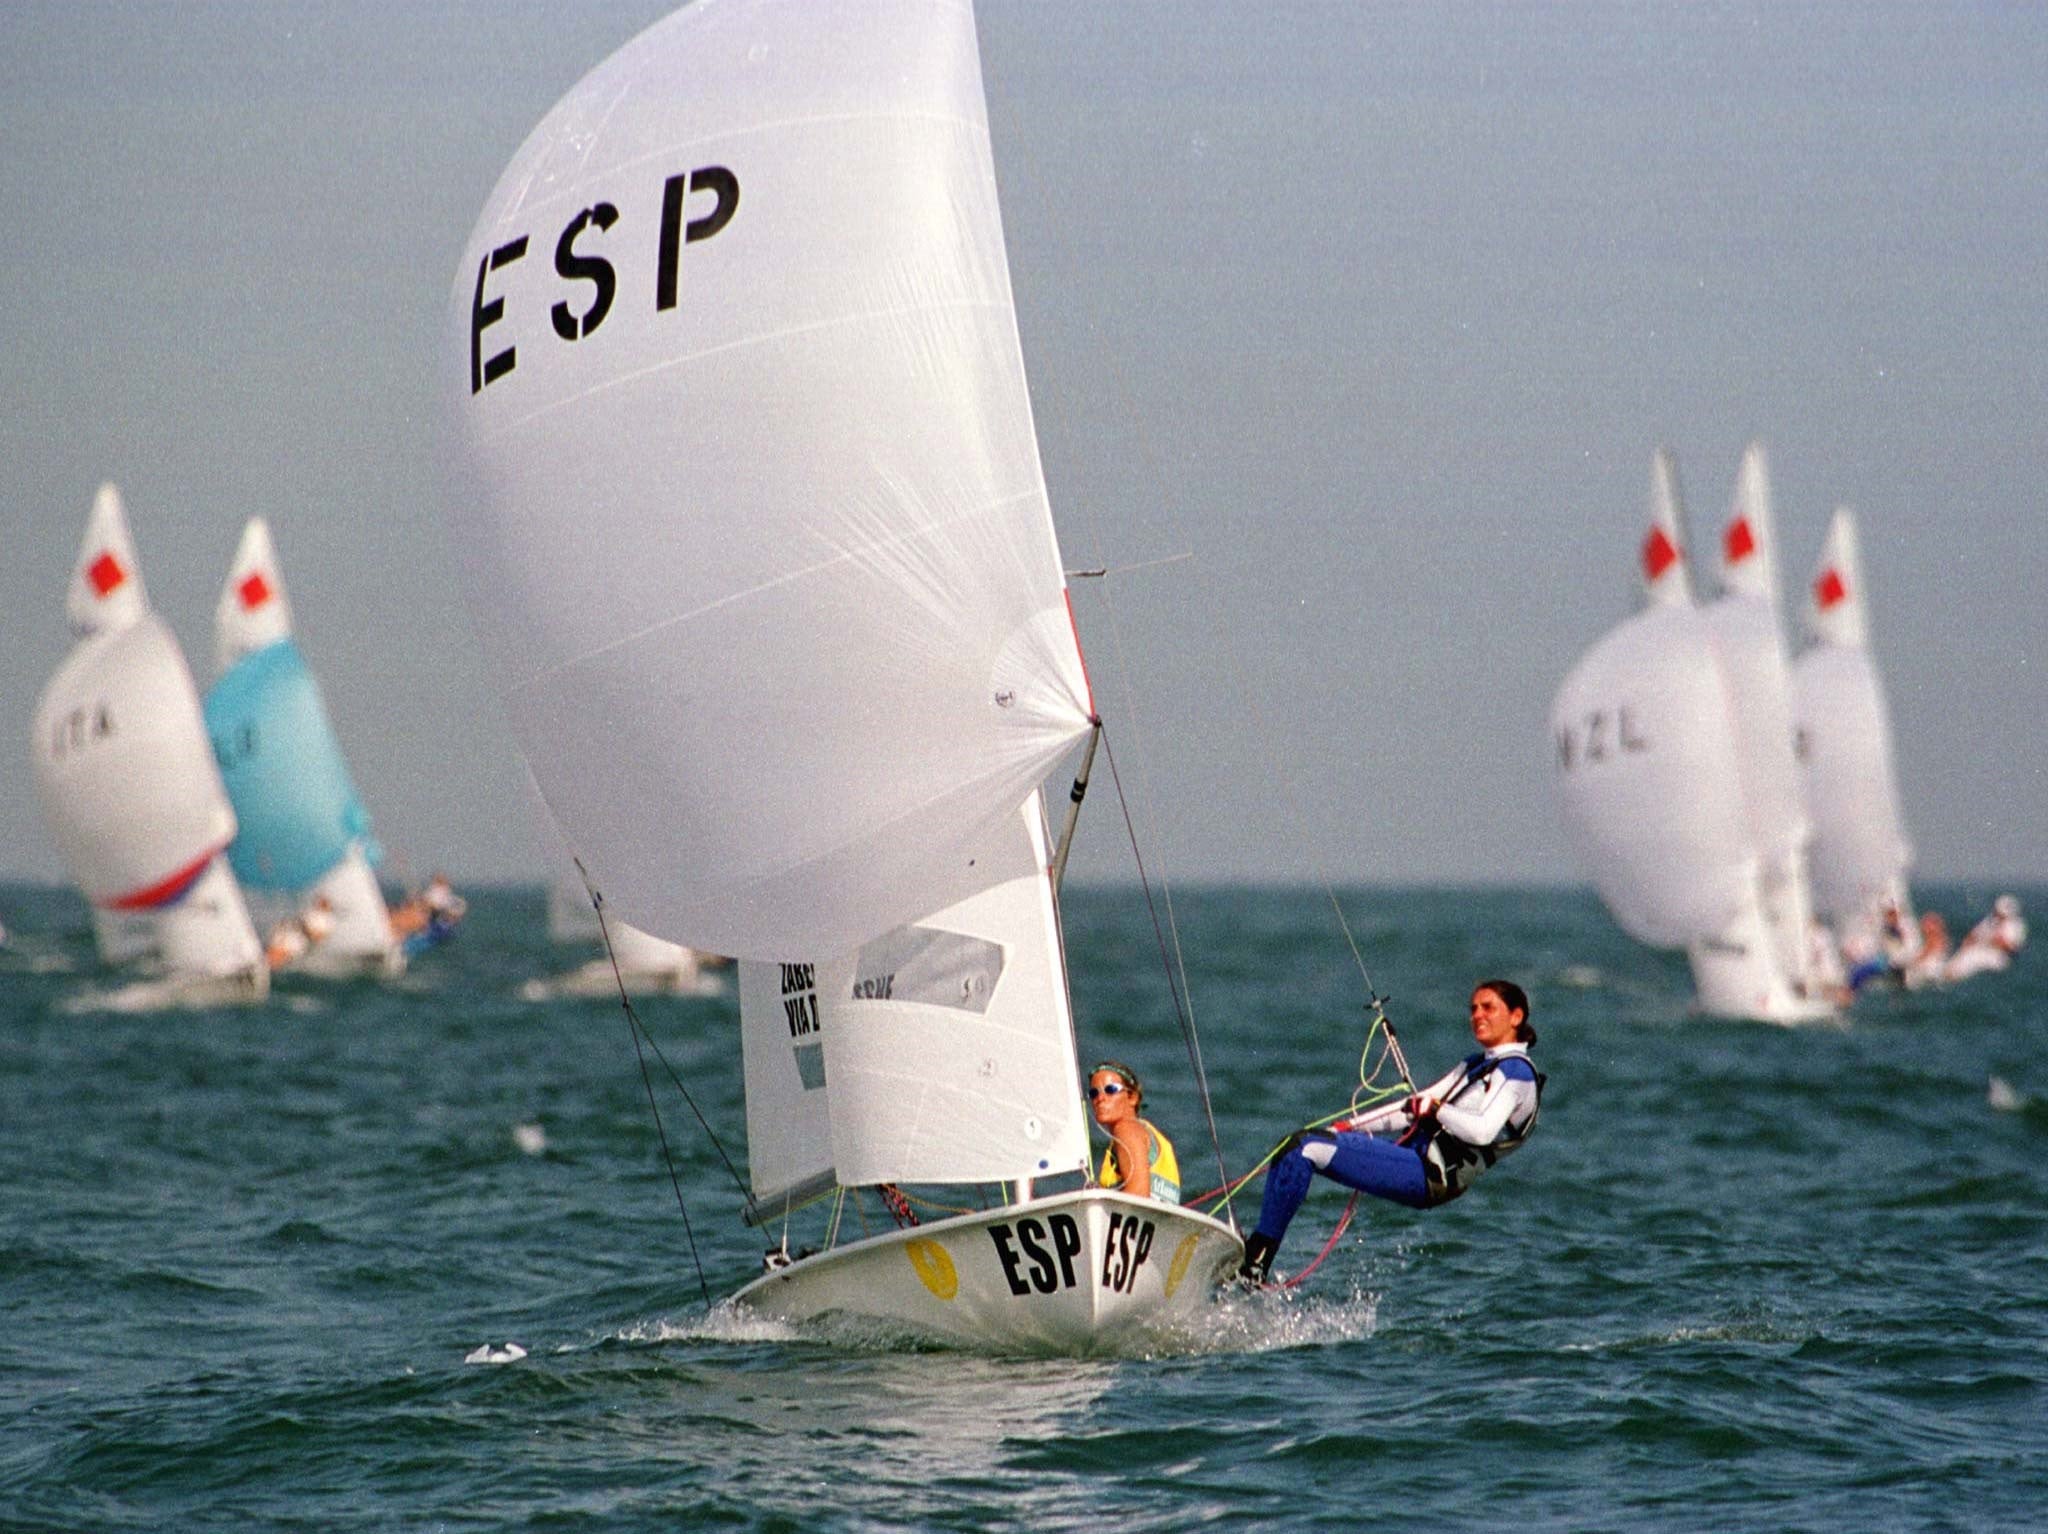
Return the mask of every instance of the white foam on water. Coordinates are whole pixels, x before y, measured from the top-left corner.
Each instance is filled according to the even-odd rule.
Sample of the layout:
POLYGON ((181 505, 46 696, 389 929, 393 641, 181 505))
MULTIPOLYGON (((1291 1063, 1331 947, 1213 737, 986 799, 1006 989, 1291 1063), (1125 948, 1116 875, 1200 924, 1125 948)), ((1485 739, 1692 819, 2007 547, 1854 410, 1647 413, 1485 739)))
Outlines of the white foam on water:
POLYGON ((482 1344, 466 1355, 463 1361, 467 1364, 489 1364, 494 1365, 516 1362, 528 1356, 526 1348, 514 1342, 507 1342, 500 1345, 482 1344))
POLYGON ((512 1136, 514 1143, 520 1151, 529 1156, 542 1155, 548 1147, 548 1140, 543 1128, 538 1122, 526 1122, 513 1125, 512 1136))
POLYGON ((2015 1112, 2025 1108, 2027 1097, 2002 1077, 1994 1074, 1989 1077, 1986 1095, 1988 1106, 1995 1111, 2006 1112, 2015 1112))

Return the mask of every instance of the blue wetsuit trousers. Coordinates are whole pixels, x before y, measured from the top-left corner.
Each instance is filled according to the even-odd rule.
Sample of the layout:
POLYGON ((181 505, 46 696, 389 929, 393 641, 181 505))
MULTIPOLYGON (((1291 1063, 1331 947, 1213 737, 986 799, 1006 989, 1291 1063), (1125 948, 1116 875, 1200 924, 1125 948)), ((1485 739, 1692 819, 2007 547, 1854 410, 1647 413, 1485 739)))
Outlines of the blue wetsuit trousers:
POLYGON ((1256 1231, 1278 1243, 1304 1199, 1316 1172, 1354 1189, 1417 1209, 1429 1203, 1423 1159, 1414 1148, 1361 1133, 1306 1134, 1269 1166, 1256 1231))

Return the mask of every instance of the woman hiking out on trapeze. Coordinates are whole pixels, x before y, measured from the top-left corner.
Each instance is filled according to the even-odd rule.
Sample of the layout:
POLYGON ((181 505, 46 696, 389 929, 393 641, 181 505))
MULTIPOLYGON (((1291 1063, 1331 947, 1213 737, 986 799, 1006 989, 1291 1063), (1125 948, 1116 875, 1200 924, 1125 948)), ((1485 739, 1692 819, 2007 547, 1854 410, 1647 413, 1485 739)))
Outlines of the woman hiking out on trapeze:
POLYGON ((1536 1040, 1527 994, 1511 980, 1486 979, 1473 988, 1469 1023, 1480 1050, 1404 1101, 1293 1136, 1268 1168, 1257 1227, 1247 1239, 1240 1275, 1263 1285, 1288 1226, 1317 1173, 1354 1189, 1415 1208, 1430 1208, 1458 1197, 1482 1172, 1526 1141, 1538 1115, 1542 1078, 1528 1055, 1536 1040))

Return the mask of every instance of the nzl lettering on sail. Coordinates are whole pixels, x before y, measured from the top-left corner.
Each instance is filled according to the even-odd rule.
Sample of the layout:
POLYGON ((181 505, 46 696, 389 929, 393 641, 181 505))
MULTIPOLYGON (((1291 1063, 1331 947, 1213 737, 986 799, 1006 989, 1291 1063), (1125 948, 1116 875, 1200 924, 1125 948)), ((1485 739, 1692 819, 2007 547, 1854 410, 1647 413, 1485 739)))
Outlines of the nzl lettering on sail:
MULTIPOLYGON (((619 296, 617 269, 605 253, 613 240, 630 237, 631 214, 614 201, 601 200, 577 212, 561 229, 554 242, 554 270, 567 286, 548 311, 553 334, 565 343, 587 339, 604 324, 619 296)), ((685 246, 714 236, 728 224, 739 207, 739 184, 735 174, 723 166, 707 166, 669 176, 661 182, 657 250, 651 296, 655 314, 676 309, 681 256, 685 246)), ((539 332, 519 314, 507 315, 504 297, 489 295, 492 275, 528 257, 529 236, 523 233, 491 249, 479 259, 470 320, 470 381, 473 396, 513 371, 518 364, 518 345, 509 344, 485 357, 485 330, 505 323, 514 341, 539 332)))

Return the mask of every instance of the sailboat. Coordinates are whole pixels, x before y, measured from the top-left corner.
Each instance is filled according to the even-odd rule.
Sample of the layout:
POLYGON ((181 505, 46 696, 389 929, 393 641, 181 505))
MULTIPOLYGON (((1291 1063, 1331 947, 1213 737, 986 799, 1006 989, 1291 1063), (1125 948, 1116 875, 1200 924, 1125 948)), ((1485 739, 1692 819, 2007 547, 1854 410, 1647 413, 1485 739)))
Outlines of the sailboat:
POLYGON ((1869 642, 1868 604, 1853 511, 1839 506, 1833 514, 1804 608, 1808 644, 1793 666, 1805 799, 1815 826, 1812 866, 1816 907, 1834 926, 1846 953, 1875 954, 1881 950, 1886 912, 1892 912, 1903 931, 1915 931, 1908 879, 1912 856, 1895 776, 1891 722, 1881 679, 1869 642))
POLYGON ((1835 1011, 1813 963, 1816 934, 1809 857, 1812 832, 1798 757, 1790 663, 1785 641, 1776 558, 1775 510, 1765 445, 1755 440, 1744 449, 1730 510, 1719 544, 1721 594, 1704 608, 1718 642, 1735 719, 1740 783, 1759 860, 1757 880, 1765 939, 1792 996, 1775 1007, 1777 1019, 1790 1022, 1821 1020, 1835 1011))
POLYGON ((466 247, 444 344, 453 428, 450 515, 477 627, 545 802, 610 906, 659 937, 739 958, 751 1218, 780 1234, 740 1306, 789 1321, 837 1316, 994 1350, 1084 1352, 1185 1333, 1243 1252, 1235 1230, 1191 1210, 1094 1186, 1042 799, 1044 780, 1088 741, 1096 723, 1040 466, 1008 273, 971 7, 954 0, 804 4, 738 0, 681 10, 598 66, 540 123, 503 175, 466 247), (864 1190, 904 1183, 944 1186, 957 1213, 844 1242, 839 1216, 864 1190), (827 1220, 822 1251, 793 1242, 787 1222, 813 1196, 827 1220))
POLYGON ((1590 647, 1562 681, 1549 716, 1567 837, 1622 930, 1648 946, 1684 949, 1692 970, 1698 1008, 1708 1015, 1778 1021, 1804 1019, 1810 1011, 1782 972, 1766 930, 1754 820, 1743 786, 1743 746, 1721 634, 1693 596, 1681 487, 1673 453, 1661 447, 1653 458, 1649 527, 1640 551, 1643 607, 1590 647))
POLYGON ((348 771, 318 687, 293 637, 290 603, 268 523, 256 516, 245 526, 215 612, 216 680, 205 700, 205 720, 240 828, 227 853, 237 877, 271 919, 291 917, 318 902, 330 929, 291 963, 295 971, 329 976, 397 972, 404 961, 372 863, 369 820, 348 771))
POLYGON ((625 994, 711 995, 724 989, 717 974, 695 950, 654 936, 613 914, 602 923, 567 843, 553 821, 529 770, 526 779, 531 817, 554 872, 547 886, 547 931, 554 943, 595 947, 597 954, 566 973, 528 980, 519 987, 522 1000, 539 1002, 562 998, 599 998, 625 994))
POLYGON ((241 892, 223 854, 237 826, 203 727, 197 689, 176 638, 149 605, 120 494, 108 483, 96 495, 67 596, 67 613, 77 642, 37 700, 32 729, 35 780, 44 815, 76 883, 103 918, 95 930, 127 939, 126 958, 147 951, 165 974, 126 989, 119 1004, 208 1006, 259 1000, 268 993, 268 970, 241 892))

